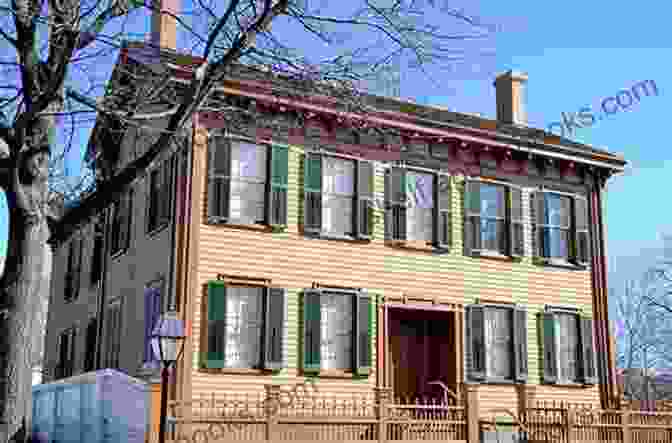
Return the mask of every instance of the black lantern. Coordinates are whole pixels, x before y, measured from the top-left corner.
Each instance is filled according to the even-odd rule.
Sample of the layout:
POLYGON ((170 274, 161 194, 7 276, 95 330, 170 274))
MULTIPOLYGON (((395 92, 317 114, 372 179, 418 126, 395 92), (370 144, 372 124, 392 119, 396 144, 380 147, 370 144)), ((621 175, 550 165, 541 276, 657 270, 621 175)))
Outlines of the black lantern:
POLYGON ((165 433, 167 409, 167 390, 169 371, 170 366, 175 364, 182 354, 184 345, 185 335, 183 321, 179 319, 175 311, 170 311, 159 318, 151 334, 150 339, 152 350, 157 358, 161 361, 162 367, 161 373, 162 377, 161 409, 159 435, 159 443, 165 443, 165 433))

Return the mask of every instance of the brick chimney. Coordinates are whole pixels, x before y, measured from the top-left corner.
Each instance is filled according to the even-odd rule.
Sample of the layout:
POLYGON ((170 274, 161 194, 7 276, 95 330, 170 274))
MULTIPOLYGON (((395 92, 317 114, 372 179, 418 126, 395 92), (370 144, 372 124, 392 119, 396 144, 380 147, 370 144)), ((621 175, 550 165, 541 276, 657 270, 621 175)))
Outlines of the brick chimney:
POLYGON ((177 50, 177 22, 173 16, 178 14, 179 10, 180 0, 154 0, 153 4, 155 5, 152 11, 151 36, 151 43, 163 49, 168 49, 177 50))
POLYGON ((494 83, 496 90, 497 120, 503 123, 510 124, 523 125, 527 125, 527 100, 526 85, 528 78, 526 73, 525 73, 510 70, 497 76, 494 83))

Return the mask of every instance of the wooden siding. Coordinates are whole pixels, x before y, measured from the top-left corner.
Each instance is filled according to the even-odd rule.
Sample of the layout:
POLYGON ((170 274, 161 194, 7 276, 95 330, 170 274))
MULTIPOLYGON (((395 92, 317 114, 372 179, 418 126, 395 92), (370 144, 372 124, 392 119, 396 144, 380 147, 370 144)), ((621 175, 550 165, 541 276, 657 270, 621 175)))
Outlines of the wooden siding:
MULTIPOLYGON (((524 190, 525 237, 526 255, 521 262, 516 262, 464 256, 462 238, 464 177, 453 177, 452 208, 453 243, 450 253, 438 255, 429 250, 400 249, 385 245, 383 217, 379 211, 375 219, 373 241, 366 243, 306 238, 299 231, 303 210, 303 155, 300 149, 291 146, 289 155, 288 232, 276 233, 206 223, 207 185, 205 171, 195 172, 195 177, 200 177, 194 188, 200 207, 192 221, 199 229, 198 257, 195 263, 197 286, 193 288, 193 364, 192 393, 195 398, 220 392, 261 392, 266 382, 292 383, 301 380, 299 369, 299 292, 314 282, 344 286, 363 287, 378 295, 400 295, 436 297, 440 302, 469 304, 477 298, 493 301, 516 302, 528 307, 529 384, 539 384, 540 374, 538 331, 536 317, 546 304, 574 305, 590 315, 592 308, 590 270, 571 270, 539 266, 532 264, 529 189, 524 190), (199 369, 204 286, 219 273, 272 279, 272 284, 288 288, 288 320, 285 344, 288 368, 277 375, 210 373, 199 369)), ((372 374, 367 378, 355 381, 345 378, 321 378, 318 382, 319 388, 333 393, 347 395, 360 387, 367 390, 376 385, 376 333, 372 337, 372 374)), ((481 408, 516 407, 516 397, 513 386, 483 386, 481 408)), ((599 401, 597 388, 544 387, 540 392, 563 398, 584 398, 599 401)), ((384 190, 383 168, 377 165, 374 183, 376 196, 382 199, 384 190)), ((198 145, 193 152, 199 158, 196 165, 206 165, 207 150, 198 145)))

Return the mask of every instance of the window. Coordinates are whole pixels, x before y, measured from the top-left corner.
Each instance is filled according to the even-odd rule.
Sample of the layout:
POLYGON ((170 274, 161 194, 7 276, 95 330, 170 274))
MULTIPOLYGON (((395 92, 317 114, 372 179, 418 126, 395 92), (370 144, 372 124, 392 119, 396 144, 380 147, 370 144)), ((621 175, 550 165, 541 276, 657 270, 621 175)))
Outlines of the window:
POLYGON ((87 325, 86 330, 85 356, 84 365, 84 371, 86 372, 95 370, 95 358, 97 338, 97 318, 92 318, 87 325))
POLYGON ((274 144, 269 146, 218 136, 213 137, 209 149, 209 185, 208 218, 211 223, 252 224, 261 223, 273 226, 285 226, 287 222, 288 156, 288 147, 274 144))
POLYGON ((484 252, 517 257, 524 255, 524 247, 522 205, 522 194, 519 188, 508 185, 477 181, 467 181, 465 196, 465 246, 468 255, 477 255, 484 252))
POLYGON ((586 198, 579 196, 572 196, 549 192, 536 192, 535 197, 535 227, 536 255, 545 259, 566 262, 571 262, 581 265, 587 265, 590 260, 590 245, 588 229, 588 204, 586 198))
POLYGON ((112 224, 110 232, 110 253, 114 255, 129 248, 132 220, 132 206, 133 192, 131 188, 126 195, 112 205, 112 224))
POLYGON ((498 381, 523 382, 527 381, 527 315, 525 310, 514 306, 473 304, 467 307, 466 316, 466 349, 467 378, 476 381, 498 381))
POLYGON ((163 160, 160 166, 150 173, 149 182, 149 197, 147 217, 147 231, 151 232, 166 225, 169 221, 171 217, 172 188, 173 178, 173 159, 163 160))
POLYGON ((424 241, 432 244, 439 249, 449 247, 451 226, 450 219, 451 196, 448 176, 432 173, 420 172, 404 168, 394 167, 386 172, 385 181, 386 216, 385 221, 386 239, 400 241, 424 241))
POLYGON ((75 234, 70 241, 67 265, 67 270, 65 276, 65 280, 64 297, 66 302, 73 301, 78 297, 80 286, 81 267, 82 255, 82 238, 79 234, 75 234))
POLYGON ((270 287, 230 285, 220 281, 212 281, 208 287, 208 317, 207 348, 205 358, 205 368, 243 368, 277 370, 286 366, 283 349, 286 312, 286 289, 270 287))
POLYGON ((562 384, 570 384, 574 383, 593 384, 597 383, 594 349, 592 319, 580 317, 577 311, 562 309, 547 308, 542 317, 543 321, 542 327, 544 340, 544 368, 543 375, 545 383, 562 384))
POLYGON ((104 225, 105 227, 104 217, 102 217, 95 223, 94 232, 94 246, 92 256, 91 274, 90 274, 91 285, 95 285, 99 282, 102 275, 103 248, 104 234, 104 225))
POLYGON ((347 159, 319 153, 310 152, 305 155, 304 170, 304 232, 309 234, 366 239, 370 238, 371 232, 371 226, 370 207, 373 195, 373 166, 370 162, 359 160, 347 159))
POLYGON ((371 364, 371 333, 370 329, 371 303, 367 293, 359 290, 343 290, 326 288, 306 289, 303 295, 303 370, 307 373, 318 373, 322 370, 338 370, 351 371, 357 375, 369 375, 371 364))
POLYGON ((121 300, 117 300, 108 307, 106 314, 106 335, 105 368, 119 369, 120 340, 121 336, 122 305, 121 300))
POLYGON ((155 354, 155 350, 152 348, 151 335, 158 322, 161 315, 167 311, 166 306, 164 306, 165 300, 163 296, 165 285, 163 280, 159 280, 149 284, 144 289, 144 342, 143 365, 154 368, 158 368, 159 360, 155 354))
POLYGON ((59 343, 58 364, 56 372, 56 378, 63 378, 73 376, 75 356, 75 347, 77 331, 76 327, 73 327, 61 333, 59 337, 59 343))

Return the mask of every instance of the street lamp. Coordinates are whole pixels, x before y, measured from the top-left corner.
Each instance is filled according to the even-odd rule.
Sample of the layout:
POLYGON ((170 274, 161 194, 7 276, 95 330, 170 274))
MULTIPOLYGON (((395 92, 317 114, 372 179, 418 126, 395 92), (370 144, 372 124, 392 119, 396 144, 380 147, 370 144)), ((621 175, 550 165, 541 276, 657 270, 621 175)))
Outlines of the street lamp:
POLYGON ((159 433, 159 443, 165 443, 165 435, 167 408, 167 390, 169 369, 182 355, 185 336, 183 321, 178 318, 176 311, 169 311, 160 318, 155 325, 150 338, 151 347, 155 355, 162 362, 162 383, 161 406, 160 424, 159 433))

